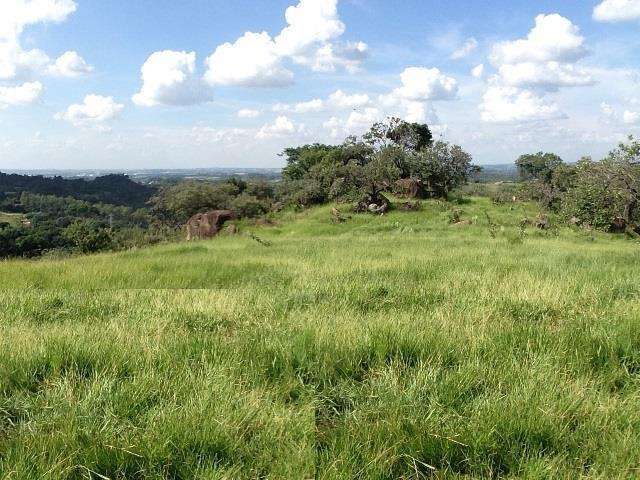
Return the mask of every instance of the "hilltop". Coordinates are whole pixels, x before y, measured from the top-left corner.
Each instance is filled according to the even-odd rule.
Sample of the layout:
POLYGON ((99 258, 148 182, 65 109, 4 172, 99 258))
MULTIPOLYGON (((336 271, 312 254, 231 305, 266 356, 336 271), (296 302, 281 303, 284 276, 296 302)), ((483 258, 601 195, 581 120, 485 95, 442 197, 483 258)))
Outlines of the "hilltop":
POLYGON ((168 244, 125 252, 32 261, 13 260, 0 263, 1 340, 3 360, 0 364, 0 477, 44 478, 422 478, 435 474, 437 478, 633 478, 639 467, 637 452, 640 445, 640 324, 640 290, 637 283, 638 245, 625 237, 564 227, 547 230, 520 227, 521 219, 538 214, 536 205, 525 203, 494 205, 487 199, 474 198, 457 202, 426 201, 421 212, 392 212, 384 216, 354 215, 341 225, 331 222, 330 206, 277 214, 271 227, 240 222, 240 235, 225 235, 206 242, 168 244), (451 225, 459 217, 473 224, 451 225))

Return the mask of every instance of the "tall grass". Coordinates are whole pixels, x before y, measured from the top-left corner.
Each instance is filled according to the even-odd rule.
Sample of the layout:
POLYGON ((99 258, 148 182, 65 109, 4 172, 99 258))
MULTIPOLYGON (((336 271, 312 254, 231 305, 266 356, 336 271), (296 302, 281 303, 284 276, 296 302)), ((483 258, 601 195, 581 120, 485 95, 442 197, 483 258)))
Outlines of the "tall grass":
POLYGON ((640 246, 623 238, 564 229, 551 232, 518 229, 521 218, 537 213, 530 205, 494 206, 482 198, 455 205, 430 201, 421 213, 393 213, 384 217, 355 216, 345 224, 332 224, 328 207, 282 216, 278 226, 253 230, 270 248, 244 236, 221 237, 208 242, 169 245, 123 253, 47 261, 9 261, 0 264, 0 479, 135 479, 560 478, 637 478, 640 474, 640 246), (463 219, 475 219, 472 226, 450 226, 450 209, 459 208, 463 219), (497 227, 494 239, 489 233, 485 212, 497 227))

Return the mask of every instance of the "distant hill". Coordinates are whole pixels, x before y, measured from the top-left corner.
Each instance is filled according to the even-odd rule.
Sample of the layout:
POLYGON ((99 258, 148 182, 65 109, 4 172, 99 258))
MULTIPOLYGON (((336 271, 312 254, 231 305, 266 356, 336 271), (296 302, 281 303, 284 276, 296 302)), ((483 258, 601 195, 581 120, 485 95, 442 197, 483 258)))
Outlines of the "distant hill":
POLYGON ((519 177, 516 165, 512 163, 513 164, 483 165, 482 167, 482 171, 475 175, 474 179, 479 182, 488 182, 511 181, 517 181, 519 177))
POLYGON ((124 174, 113 174, 97 177, 93 180, 75 179, 68 179, 60 176, 48 177, 41 175, 28 175, 0 173, 0 196, 14 195, 27 192, 45 195, 52 195, 73 198, 93 203, 99 203, 135 207, 142 207, 156 191, 154 187, 137 183, 124 174))

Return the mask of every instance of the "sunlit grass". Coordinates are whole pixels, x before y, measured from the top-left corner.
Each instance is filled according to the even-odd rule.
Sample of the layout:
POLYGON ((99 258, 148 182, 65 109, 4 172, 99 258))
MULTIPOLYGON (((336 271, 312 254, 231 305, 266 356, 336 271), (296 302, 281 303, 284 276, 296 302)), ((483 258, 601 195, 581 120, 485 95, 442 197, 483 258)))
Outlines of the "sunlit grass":
POLYGON ((420 213, 393 213, 384 217, 355 216, 343 224, 332 224, 328 207, 281 215, 276 226, 252 229, 269 247, 243 235, 190 244, 182 243, 129 252, 56 260, 0 262, 0 478, 25 479, 205 479, 280 478, 284 479, 411 478, 634 478, 640 475, 640 246, 628 239, 561 228, 550 232, 518 229, 520 219, 538 214, 532 205, 493 206, 485 199, 460 204, 429 202, 420 213), (450 226, 449 219, 453 207, 474 225, 450 226), (492 239, 485 213, 499 226, 492 239))

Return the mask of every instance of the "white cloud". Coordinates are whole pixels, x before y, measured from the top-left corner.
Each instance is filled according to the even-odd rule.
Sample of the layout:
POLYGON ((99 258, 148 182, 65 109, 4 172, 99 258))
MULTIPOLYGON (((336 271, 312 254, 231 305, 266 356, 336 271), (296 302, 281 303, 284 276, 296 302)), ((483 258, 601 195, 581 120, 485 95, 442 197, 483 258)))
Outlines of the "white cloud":
POLYGON ((22 32, 25 26, 33 24, 51 22, 62 22, 71 14, 76 11, 77 5, 73 0, 3 0, 2 7, 2 16, 0 16, 0 39, 17 39, 22 32))
POLYGON ((285 15, 287 26, 274 38, 267 32, 247 32, 233 43, 226 43, 219 46, 206 60, 207 70, 205 78, 210 85, 217 85, 255 87, 278 87, 287 86, 293 83, 293 73, 283 65, 286 60, 308 67, 315 71, 332 72, 339 68, 343 68, 350 72, 356 72, 368 54, 368 46, 362 42, 338 42, 337 39, 345 32, 345 25, 340 21, 337 8, 338 0, 300 0, 298 4, 287 9, 285 15))
POLYGON ((288 7, 285 13, 285 17, 288 24, 275 39, 277 50, 281 56, 297 56, 306 53, 308 49, 318 43, 325 43, 342 35, 347 27, 339 20, 337 9, 338 0, 300 0, 299 5, 288 7))
POLYGON ((603 22, 618 22, 640 20, 640 0, 605 0, 595 7, 593 13, 593 18, 598 21, 603 22))
POLYGON ((297 131, 296 127, 292 121, 285 116, 278 116, 273 124, 266 124, 257 132, 256 137, 258 139, 266 139, 291 135, 297 131))
POLYGON ((9 106, 23 106, 35 103, 41 96, 43 89, 43 85, 39 82, 29 82, 20 86, 12 87, 0 87, 0 109, 3 109, 9 106))
POLYGON ((139 93, 135 94, 132 98, 135 104, 148 107, 160 105, 174 106, 191 105, 208 101, 212 99, 212 93, 208 86, 198 77, 195 70, 196 58, 195 52, 189 52, 167 51, 154 52, 147 60, 141 69, 142 87, 139 93))
POLYGON ((282 66, 282 59, 277 53, 275 44, 268 33, 264 32, 260 33, 247 32, 233 44, 227 43, 218 46, 213 54, 207 58, 206 63, 208 69, 205 75, 205 80, 211 85, 228 85, 251 87, 279 87, 289 85, 293 82, 293 73, 282 66))
POLYGON ((34 49, 26 51, 15 41, 6 41, 0 40, 0 80, 6 80, 25 79, 30 77, 35 73, 44 69, 50 61, 49 57, 42 51, 38 49, 34 49))
POLYGON ((260 116, 261 112, 257 110, 249 109, 242 109, 237 112, 237 116, 240 118, 250 119, 251 118, 255 118, 259 116, 260 116))
POLYGON ((322 124, 324 128, 329 131, 330 137, 336 139, 340 137, 342 133, 343 126, 343 122, 337 117, 333 116, 327 121, 322 124))
POLYGON ((368 45, 363 42, 348 42, 346 43, 325 44, 312 53, 305 56, 300 55, 292 58, 296 63, 310 67, 313 70, 319 72, 334 72, 339 68, 343 68, 351 73, 355 73, 359 71, 362 63, 369 55, 368 45))
POLYGON ((294 113, 303 113, 318 112, 324 110, 324 102, 320 99, 314 99, 307 102, 302 102, 295 105, 293 109, 294 113))
POLYGON ((548 92, 555 92, 562 88, 594 85, 596 82, 589 71, 576 64, 588 54, 584 37, 580 35, 579 28, 566 18, 557 14, 539 15, 535 19, 535 25, 524 39, 502 42, 494 45, 490 59, 498 74, 490 78, 488 87, 481 104, 482 120, 490 122, 515 122, 565 117, 555 103, 545 98, 548 92))
POLYGON ((360 133, 368 129, 374 123, 383 119, 384 117, 383 113, 377 108, 373 107, 365 108, 363 112, 357 111, 352 112, 349 116, 346 123, 346 128, 348 133, 360 133))
POLYGON ((103 130, 107 129, 104 124, 116 118, 124 109, 124 105, 116 103, 112 97, 106 97, 98 95, 87 95, 82 104, 74 104, 69 106, 66 111, 56 114, 55 118, 59 120, 64 120, 72 124, 77 127, 88 127, 103 130))
POLYGON ((588 52, 584 44, 584 38, 579 33, 579 29, 569 20, 557 14, 539 15, 535 18, 535 25, 526 38, 513 41, 502 42, 494 46, 491 57, 492 61, 495 65, 512 64, 527 62, 574 62, 586 56, 588 52))
POLYGON ((524 90, 513 87, 493 85, 489 87, 483 97, 481 107, 481 115, 483 120, 487 122, 520 122, 536 120, 546 120, 560 118, 564 117, 557 105, 548 102, 543 98, 528 90, 524 90))
POLYGON ((458 90, 458 85, 455 79, 444 74, 436 68, 409 67, 401 75, 402 87, 395 89, 393 93, 395 97, 411 101, 422 101, 451 100, 456 98, 458 90))
POLYGON ((623 120, 625 124, 631 125, 636 124, 640 122, 640 112, 635 112, 627 110, 626 110, 623 115, 623 120))
POLYGON ((485 67, 484 64, 479 64, 471 70, 471 75, 476 78, 481 78, 484 74, 485 67))
POLYGON ((466 57, 472 53, 476 50, 478 46, 478 41, 474 38, 468 38, 465 42, 460 48, 453 52, 450 59, 456 60, 461 59, 466 57))
POLYGON ((413 123, 433 123, 429 121, 435 118, 435 112, 431 106, 423 102, 407 102, 406 107, 406 113, 404 117, 405 121, 413 123))
POLYGON ((329 95, 328 102, 332 107, 343 109, 364 107, 372 102, 368 94, 353 94, 351 95, 347 94, 341 90, 338 90, 329 95))
POLYGON ((596 83, 592 76, 585 70, 570 64, 562 64, 554 61, 545 63, 525 62, 513 64, 505 64, 499 67, 499 71, 500 77, 504 84, 512 86, 523 87, 535 87, 547 90, 554 91, 561 87, 570 87, 594 85, 596 83))
POLYGON ((24 50, 19 42, 25 26, 42 23, 61 22, 76 10, 76 3, 72 0, 2 0, 0 19, 0 79, 11 80, 22 78, 27 78, 44 69, 50 61, 46 53, 38 49, 24 50))
POLYGON ((67 51, 57 59, 53 65, 49 66, 49 73, 56 76, 71 78, 79 77, 92 72, 93 71, 93 67, 87 64, 85 60, 75 51, 67 51))

